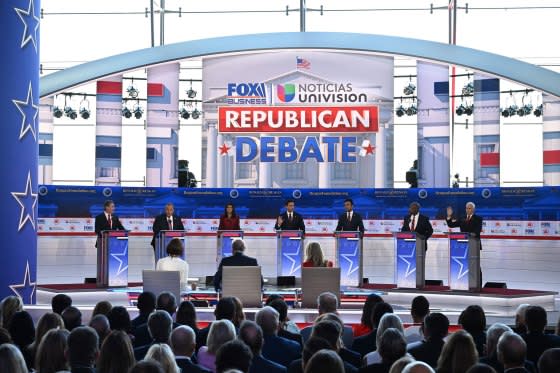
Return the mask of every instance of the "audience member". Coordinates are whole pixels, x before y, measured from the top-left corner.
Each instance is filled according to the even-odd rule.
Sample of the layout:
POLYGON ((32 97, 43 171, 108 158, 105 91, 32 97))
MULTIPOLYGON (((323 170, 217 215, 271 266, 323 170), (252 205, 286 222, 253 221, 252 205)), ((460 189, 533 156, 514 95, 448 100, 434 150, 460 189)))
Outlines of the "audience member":
POLYGON ((351 349, 357 352, 362 356, 364 356, 368 353, 376 350, 376 338, 377 330, 376 330, 383 315, 387 313, 393 313, 393 309, 389 303, 383 302, 378 302, 374 307, 371 316, 371 323, 373 328, 371 332, 355 339, 351 349))
POLYGON ((224 373, 230 370, 237 370, 243 373, 249 373, 251 363, 253 356, 248 346, 239 340, 231 340, 220 347, 217 352, 215 364, 216 366, 216 373, 224 373))
POLYGON ((553 348, 545 351, 540 358, 538 362, 538 369, 539 373, 556 373, 560 372, 560 348, 553 348))
POLYGON ((466 373, 497 373, 495 369, 489 365, 482 363, 478 363, 469 368, 466 373))
POLYGON ((13 373, 29 373, 23 356, 17 347, 11 344, 2 344, 0 347, 0 372, 13 373))
MULTIPOLYGON (((288 316, 287 311, 288 306, 283 296, 276 294, 272 294, 266 298, 265 306, 271 306, 272 302, 276 300, 282 301, 286 306, 286 319, 282 322, 282 313, 278 308, 274 307, 280 314, 281 327, 292 334, 296 334, 300 335, 300 330, 296 323, 290 320, 288 316)), ((303 345, 303 339, 302 342, 303 345)))
POLYGON ((429 308, 430 306, 428 299, 421 295, 413 298, 411 306, 411 314, 413 325, 407 327, 404 331, 404 336, 408 343, 420 341, 423 339, 422 330, 422 325, 426 316, 429 314, 430 310, 429 308))
POLYGON ((208 332, 207 346, 202 346, 198 352, 197 356, 199 364, 207 369, 211 370, 212 372, 216 372, 216 355, 219 348, 224 344, 235 339, 236 337, 236 331, 232 322, 224 319, 216 321, 211 324, 209 334, 208 332))
POLYGON ((93 317, 99 314, 101 314, 107 316, 113 307, 111 303, 108 301, 104 300, 97 303, 93 309, 91 317, 93 317))
POLYGON ((11 336, 14 345, 18 347, 22 354, 26 362, 28 369, 32 370, 34 363, 34 354, 32 348, 36 333, 34 323, 28 312, 24 311, 14 313, 10 320, 8 330, 11 336))
POLYGON ((345 360, 349 357, 340 354, 342 345, 341 336, 341 323, 333 320, 322 320, 315 324, 313 328, 312 337, 317 337, 326 340, 329 344, 329 349, 337 352, 343 361, 346 372, 357 372, 357 368, 361 365, 361 360, 351 359, 345 360))
POLYGON ((52 329, 45 333, 37 347, 37 352, 35 356, 35 369, 36 373, 55 373, 69 370, 69 365, 65 353, 68 347, 67 340, 68 340, 69 332, 63 329, 52 329))
POLYGON ((95 330, 98 336, 100 348, 105 339, 111 332, 110 324, 108 319, 105 315, 99 314, 95 316, 90 320, 89 326, 95 330))
POLYGON ((515 320, 515 326, 512 330, 521 335, 527 332, 526 324, 525 319, 525 313, 530 304, 522 304, 517 307, 516 311, 515 320))
POLYGON ((8 330, 11 319, 14 314, 23 310, 23 304, 20 298, 15 296, 9 296, 5 298, 0 302, 0 315, 2 315, 1 322, 2 320, 2 327, 8 330))
POLYGON ((417 360, 425 363, 435 369, 442 350, 444 345, 444 338, 448 335, 449 322, 448 318, 441 313, 431 313, 424 318, 423 331, 424 340, 412 343, 407 346, 408 353, 417 360))
POLYGON ((170 347, 166 344, 162 343, 158 343, 151 346, 147 352, 145 360, 151 361, 149 360, 155 361, 161 364, 164 373, 181 373, 180 369, 177 365, 170 347))
POLYGON ((143 360, 150 347, 155 344, 161 344, 168 343, 172 331, 173 321, 169 313, 163 310, 158 310, 151 314, 148 320, 147 326, 149 337, 149 342, 142 346, 134 348, 134 354, 137 361, 143 360))
POLYGON ((504 367, 504 372, 511 373, 528 373, 529 371, 525 369, 526 349, 526 344, 522 338, 517 334, 509 331, 503 333, 499 339, 497 347, 498 359, 504 367))
POLYGON ((64 310, 72 305, 72 300, 68 295, 64 294, 56 294, 51 300, 51 307, 53 312, 57 314, 61 315, 64 310))
POLYGON ((66 329, 71 332, 74 329, 82 325, 82 315, 79 309, 73 306, 69 306, 63 311, 61 315, 65 325, 66 329))
MULTIPOLYGON (((345 347, 342 338, 342 334, 339 334, 338 338, 339 342, 335 348, 341 358, 345 361, 356 367, 360 367, 362 364, 362 359, 360 354, 345 347)), ((339 328, 339 332, 342 333, 344 326, 342 319, 337 315, 333 313, 327 313, 318 317, 317 320, 318 321, 328 320, 333 321, 338 324, 339 328)))
POLYGON ((525 317, 527 333, 523 335, 527 348, 527 359, 536 364, 541 355, 548 349, 553 348, 560 347, 560 337, 555 335, 545 334, 544 330, 547 324, 547 314, 544 308, 540 306, 529 306, 526 310, 525 317))
POLYGON ((305 249, 305 259, 301 266, 306 267, 333 267, 333 262, 324 258, 324 255, 321 247, 318 242, 310 242, 305 249))
POLYGON ((32 346, 32 350, 34 351, 34 355, 37 352, 38 346, 42 340, 43 336, 49 331, 53 329, 64 329, 64 323, 60 315, 52 312, 47 312, 40 317, 37 323, 35 333, 35 340, 32 346))
POLYGON ((139 362, 135 364, 131 370, 130 369, 129 373, 165 373, 162 366, 159 362, 152 360, 149 361, 145 360, 139 362))
POLYGON ((66 354, 72 373, 96 373, 94 366, 99 354, 99 343, 97 334, 92 328, 85 326, 80 326, 73 329, 70 333, 67 341, 68 345, 66 354))
POLYGON ((404 329, 400 317, 395 314, 389 313, 382 316, 377 329, 376 339, 376 343, 377 349, 374 351, 369 353, 364 356, 364 365, 369 365, 381 362, 381 357, 379 351, 379 347, 381 339, 383 334, 386 329, 393 328, 399 331, 404 336, 404 329))
POLYGON ((241 324, 239 331, 239 339, 247 345, 251 350, 253 357, 249 373, 284 373, 288 370, 285 367, 263 357, 262 353, 262 349, 264 341, 263 333, 261 327, 252 321, 246 320, 241 324))
MULTIPOLYGON (((232 324, 235 317, 235 302, 232 297, 222 297, 218 302, 214 311, 214 314, 216 321, 223 320, 228 320, 232 322, 232 324)), ((206 328, 200 329, 197 335, 197 350, 203 346, 207 344, 207 339, 209 332, 212 323, 207 326, 206 328)))
POLYGON ((189 326, 194 332, 197 336, 199 329, 198 330, 196 310, 192 302, 187 300, 180 303, 179 307, 176 314, 176 320, 177 324, 189 326))
POLYGON ((139 312, 138 316, 131 321, 131 325, 134 331, 135 330, 142 325, 147 323, 149 315, 156 309, 156 299, 155 295, 151 292, 143 292, 138 296, 137 303, 137 308, 139 312))
POLYGON ((117 373, 126 372, 134 366, 135 362, 134 354, 131 341, 127 333, 121 330, 114 330, 107 336, 102 344, 97 365, 97 373, 117 373))
POLYGON ((1 327, 0 328, 0 345, 6 343, 14 344, 9 333, 7 330, 1 327))
POLYGON ((323 349, 314 354, 308 362, 305 369, 305 373, 345 373, 343 362, 337 353, 331 350, 323 349))
POLYGON ((354 328, 354 338, 365 335, 369 333, 373 330, 373 326, 371 320, 371 316, 374 308, 377 303, 383 302, 383 298, 375 293, 370 293, 367 297, 362 309, 361 322, 358 326, 354 328))
POLYGON ((210 371, 193 362, 192 357, 196 348, 196 335, 193 329, 187 325, 181 325, 173 330, 170 340, 172 350, 175 356, 175 360, 182 373, 209 373, 210 371))
POLYGON ((463 328, 467 332, 471 335, 476 346, 477 350, 479 356, 484 356, 484 346, 486 343, 486 335, 485 331, 486 327, 486 317, 482 308, 477 305, 471 305, 464 310, 459 317, 458 322, 463 328))
POLYGON ((279 313, 273 308, 269 306, 266 306, 258 311, 255 316, 255 321, 262 329, 264 337, 264 345, 262 351, 262 355, 267 359, 273 361, 286 367, 288 367, 291 362, 301 357, 301 347, 298 343, 278 336, 279 320, 279 313))
POLYGON ((410 363, 416 361, 411 356, 407 355, 405 355, 394 362, 389 371, 389 373, 402 373, 403 369, 410 363))
POLYGON ((243 309, 243 305, 240 299, 236 297, 232 297, 234 301, 235 307, 235 314, 233 322, 237 330, 241 324, 245 319, 245 314, 243 309))
MULTIPOLYGON (((161 310, 167 312, 171 318, 172 318, 176 311, 177 307, 176 299, 174 295, 170 292, 163 292, 158 295, 156 305, 156 310, 161 310)), ((135 329, 134 334, 134 338, 133 343, 134 347, 139 347, 148 345, 151 343, 152 339, 148 329, 148 324, 146 323, 135 329)), ((172 329, 180 325, 172 321, 172 329)), ((160 343, 167 343, 164 341, 160 343)))
POLYGON ((443 348, 438 361, 437 373, 464 373, 472 366, 478 362, 478 355, 474 341, 470 334, 464 330, 460 330, 450 335, 443 348))
MULTIPOLYGON (((406 341, 401 330, 394 328, 389 328, 384 331, 380 340, 379 341, 378 350, 381 357, 381 362, 368 365, 360 369, 360 373, 388 373, 391 367, 395 362, 406 354, 406 341)), ((380 328, 378 332, 382 332, 380 328)))
MULTIPOLYGON (((328 341, 323 338, 311 336, 305 344, 303 350, 301 359, 298 359, 292 362, 288 368, 288 373, 303 373, 305 370, 307 364, 313 355, 319 351, 325 349, 332 349, 331 345, 328 341)), ((353 372, 357 372, 357 368, 353 368, 353 372)))
MULTIPOLYGON (((434 373, 434 369, 424 362, 415 361, 408 364, 403 368, 402 373, 434 373)), ((391 370, 390 373, 394 373, 391 370)))
POLYGON ((122 306, 116 306, 111 309, 107 315, 106 315, 109 321, 110 327, 112 331, 118 330, 123 331, 128 334, 132 331, 130 316, 126 308, 122 306))
POLYGON ((288 326, 289 319, 288 318, 288 306, 283 298, 279 298, 272 301, 267 305, 275 309, 279 314, 279 323, 278 336, 294 341, 303 346, 303 340, 301 334, 289 331, 288 326))

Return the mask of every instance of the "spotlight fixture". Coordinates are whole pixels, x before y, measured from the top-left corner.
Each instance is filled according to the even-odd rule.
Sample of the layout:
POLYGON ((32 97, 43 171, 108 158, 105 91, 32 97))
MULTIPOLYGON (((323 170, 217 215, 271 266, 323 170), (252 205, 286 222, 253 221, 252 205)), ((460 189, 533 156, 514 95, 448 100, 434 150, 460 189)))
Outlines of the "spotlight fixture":
POLYGON ((190 114, 184 106, 180 111, 179 113, 180 117, 186 120, 190 118, 190 114))
POLYGON ((533 113, 536 117, 540 117, 543 113, 543 105, 541 104, 539 105, 534 109, 533 113))
POLYGON ((469 81, 462 89, 462 95, 469 96, 473 95, 474 93, 474 83, 471 81, 469 81))
POLYGON ((512 117, 516 115, 518 110, 518 106, 514 104, 510 105, 510 106, 503 109, 502 110, 502 116, 505 117, 512 117))
POLYGON ((466 109, 463 103, 462 103, 456 108, 455 112, 458 116, 462 116, 466 111, 466 109))
POLYGON ((63 112, 58 106, 54 106, 53 109, 53 114, 55 118, 61 118, 63 116, 63 112))
POLYGON ((402 104, 395 110, 395 114, 399 117, 402 117, 405 113, 405 109, 402 104))
POLYGON ((79 112, 80 116, 84 119, 88 119, 90 116, 90 110, 88 108, 84 107, 82 107, 79 112))
POLYGON ((192 112, 191 115, 193 117, 191 118, 195 120, 199 119, 201 113, 200 112, 196 107, 192 112))
POLYGON ((471 105, 467 105, 465 108, 465 114, 469 116, 473 114, 474 106, 472 103, 471 105))
POLYGON ((132 114, 132 113, 129 108, 125 106, 125 107, 122 108, 122 116, 126 118, 131 118, 132 114))
POLYGON ((65 106, 64 111, 65 116, 73 120, 74 120, 78 117, 77 116, 76 110, 69 106, 65 106))
POLYGON ((137 119, 141 119, 143 114, 143 110, 141 106, 138 104, 136 104, 133 109, 133 113, 135 118, 137 119))
POLYGON ((404 87, 403 92, 406 95, 412 95, 415 93, 416 87, 412 82, 409 82, 407 86, 404 87))
POLYGON ((409 116, 416 115, 417 113, 417 108, 415 104, 413 103, 411 106, 406 109, 406 114, 409 116))
POLYGON ((132 98, 137 98, 139 95, 139 90, 132 85, 130 85, 127 89, 128 96, 132 98))
POLYGON ((190 88, 186 91, 187 97, 190 99, 194 99, 196 97, 197 93, 193 88, 192 85, 192 79, 190 83, 190 88))
POLYGON ((517 111, 517 115, 518 115, 521 117, 531 114, 531 113, 533 110, 533 105, 531 104, 523 104, 517 111))

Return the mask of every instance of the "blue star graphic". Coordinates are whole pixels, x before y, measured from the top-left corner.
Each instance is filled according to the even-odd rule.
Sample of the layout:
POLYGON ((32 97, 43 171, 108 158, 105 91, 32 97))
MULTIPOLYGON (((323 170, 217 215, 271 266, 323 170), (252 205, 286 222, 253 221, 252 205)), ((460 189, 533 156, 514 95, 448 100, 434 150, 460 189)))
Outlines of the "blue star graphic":
POLYGON ((33 91, 31 81, 29 84, 26 101, 16 100, 12 100, 22 116, 21 128, 20 133, 19 140, 22 140, 27 133, 30 131, 35 141, 37 140, 36 136, 37 130, 37 120, 39 112, 39 108, 37 104, 36 106, 33 101, 33 91))
POLYGON ((122 253, 109 254, 113 257, 113 258, 119 262, 119 267, 117 270, 116 276, 118 276, 124 272, 128 269, 128 259, 126 266, 123 266, 123 261, 121 257, 127 258, 128 245, 126 245, 122 253))
POLYGON ((9 285, 10 289, 19 297, 20 297, 25 304, 33 304, 33 295, 35 294, 36 286, 36 282, 31 282, 31 279, 29 266, 29 262, 27 260, 23 281, 21 284, 17 284, 9 285))
POLYGON ((359 269, 359 267, 358 266, 354 266, 354 260, 352 260, 352 258, 356 258, 358 255, 358 247, 359 243, 357 242, 356 242, 355 251, 351 254, 343 254, 339 255, 344 259, 346 260, 350 263, 346 276, 348 277, 354 273, 355 271, 359 269))
POLYGON ((24 27, 20 48, 25 47, 30 41, 33 45, 36 53, 37 52, 38 42, 38 38, 37 34, 40 22, 40 18, 35 15, 35 10, 34 1, 30 0, 28 5, 28 9, 26 10, 18 8, 14 8, 14 10, 22 22, 24 27))
POLYGON ((301 266, 300 261, 301 263, 300 257, 301 241, 299 241, 297 246, 297 250, 295 252, 291 253, 284 253, 283 256, 288 259, 291 263, 291 267, 290 271, 288 275, 291 276, 299 270, 301 266), (296 259, 293 258, 295 257, 296 259))
MULTIPOLYGON (((413 247, 410 254, 408 255, 399 255, 398 258, 405 262, 407 264, 407 268, 405 273, 405 277, 406 279, 410 275, 416 271, 416 266, 411 270, 412 263, 408 260, 406 259, 414 258, 414 260, 415 260, 415 256, 416 248, 414 245, 413 247)), ((415 261, 414 262, 415 265, 415 261)))
POLYGON ((21 208, 20 217, 18 227, 18 231, 22 230, 28 220, 32 226, 34 230, 36 229, 35 220, 35 207, 37 203, 37 193, 33 193, 32 188, 32 184, 30 171, 28 171, 27 181, 26 183, 25 192, 11 192, 12 196, 14 197, 21 208))
POLYGON ((465 261, 466 258, 467 260, 468 251, 468 247, 469 246, 465 245, 465 251, 463 255, 464 256, 452 256, 451 259, 456 262, 459 266, 459 274, 458 274, 456 279, 458 280, 465 276, 469 272, 468 268, 464 271, 463 272, 465 261))

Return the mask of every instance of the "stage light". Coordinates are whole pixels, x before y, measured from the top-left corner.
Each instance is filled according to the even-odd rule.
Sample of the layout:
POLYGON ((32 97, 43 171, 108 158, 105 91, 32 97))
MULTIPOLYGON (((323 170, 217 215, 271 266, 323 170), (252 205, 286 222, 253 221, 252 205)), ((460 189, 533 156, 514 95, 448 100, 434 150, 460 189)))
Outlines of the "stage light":
POLYGON ((461 115, 465 114, 466 110, 465 106, 462 103, 456 108, 455 113, 459 116, 463 116, 461 115))
POLYGON ((405 109, 402 104, 395 110, 395 112, 398 117, 402 117, 405 113, 405 109))
POLYGON ((179 113, 181 117, 182 118, 186 120, 188 120, 190 117, 190 113, 186 110, 187 109, 183 107, 180 111, 179 113))
POLYGON ((191 115, 194 120, 200 119, 199 118, 201 113, 200 112, 196 107, 192 112, 191 115))
POLYGON ((474 94, 474 83, 472 82, 468 82, 462 89, 462 95, 466 96, 470 96, 474 94))
POLYGON ((543 111, 543 105, 541 104, 537 106, 533 112, 533 113, 536 117, 540 117, 542 115, 543 111))
POLYGON ((197 93, 193 88, 192 85, 192 79, 190 83, 190 87, 186 92, 186 93, 189 99, 194 99, 196 97, 197 93))
POLYGON ((407 86, 404 87, 403 92, 406 95, 412 95, 415 93, 416 87, 412 82, 409 82, 407 86))
POLYGON ((532 104, 523 104, 517 111, 517 115, 518 115, 521 117, 531 114, 532 110, 533 112, 533 108, 532 104))
POLYGON ((409 117, 410 116, 417 114, 417 108, 414 103, 411 106, 406 109, 406 113, 409 117))
POLYGON ((127 89, 128 96, 132 98, 137 98, 139 95, 139 90, 132 85, 130 85, 127 89))
POLYGON ((136 104, 133 109, 133 112, 136 119, 141 119, 143 114, 143 110, 141 106, 137 104, 136 104))
POLYGON ((125 106, 122 110, 122 116, 126 118, 131 118, 132 114, 132 113, 129 108, 125 106))
POLYGON ((61 118, 63 116, 63 112, 58 106, 54 106, 53 109, 53 113, 54 117, 59 118, 61 118))
POLYGON ((80 116, 84 119, 88 119, 90 116, 90 110, 88 108, 84 107, 82 107, 79 112, 80 116))
POLYGON ((502 110, 502 116, 505 117, 512 117, 516 115, 517 114, 518 106, 514 104, 507 107, 502 110))
POLYGON ((471 105, 467 105, 465 108, 465 114, 469 116, 473 114, 474 106, 472 103, 471 105))
POLYGON ((64 111, 65 116, 73 120, 74 120, 78 117, 77 116, 76 110, 69 106, 65 106, 64 111))

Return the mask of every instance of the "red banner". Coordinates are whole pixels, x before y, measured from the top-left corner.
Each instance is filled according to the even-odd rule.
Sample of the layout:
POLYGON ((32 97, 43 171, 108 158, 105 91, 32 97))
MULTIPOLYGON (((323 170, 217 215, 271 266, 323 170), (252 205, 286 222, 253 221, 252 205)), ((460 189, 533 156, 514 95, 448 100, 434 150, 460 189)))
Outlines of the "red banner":
POLYGON ((223 133, 317 133, 344 133, 377 132, 379 121, 379 110, 377 106, 354 106, 344 107, 310 106, 300 107, 293 106, 271 107, 237 107, 225 106, 219 108, 219 131, 223 133))

